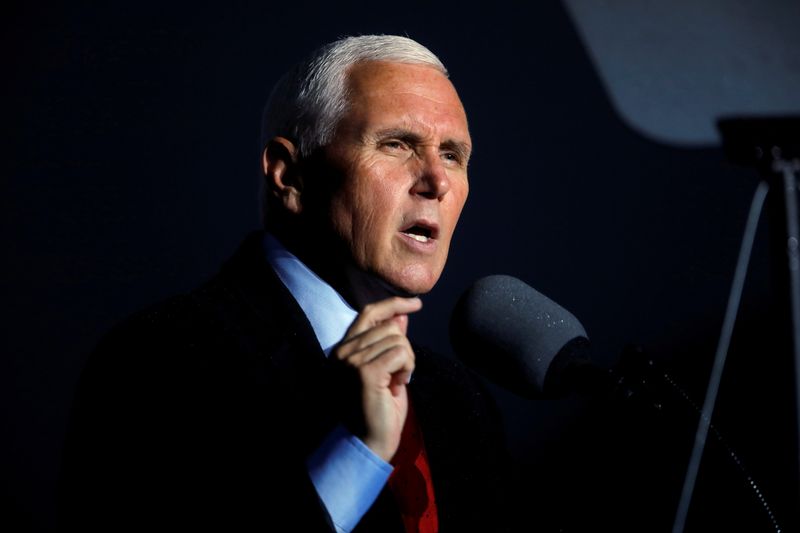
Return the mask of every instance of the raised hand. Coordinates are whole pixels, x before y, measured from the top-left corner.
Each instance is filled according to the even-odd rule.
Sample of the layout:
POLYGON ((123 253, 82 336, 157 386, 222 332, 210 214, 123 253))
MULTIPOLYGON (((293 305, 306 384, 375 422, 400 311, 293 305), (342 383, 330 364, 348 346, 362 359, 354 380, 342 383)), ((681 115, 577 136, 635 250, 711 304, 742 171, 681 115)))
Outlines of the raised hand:
POLYGON ((397 451, 408 408, 408 399, 406 386, 415 367, 415 356, 407 337, 408 315, 421 309, 422 303, 419 298, 406 298, 394 297, 365 306, 333 353, 336 358, 356 371, 361 385, 361 407, 365 432, 358 436, 375 453, 388 463, 397 451))

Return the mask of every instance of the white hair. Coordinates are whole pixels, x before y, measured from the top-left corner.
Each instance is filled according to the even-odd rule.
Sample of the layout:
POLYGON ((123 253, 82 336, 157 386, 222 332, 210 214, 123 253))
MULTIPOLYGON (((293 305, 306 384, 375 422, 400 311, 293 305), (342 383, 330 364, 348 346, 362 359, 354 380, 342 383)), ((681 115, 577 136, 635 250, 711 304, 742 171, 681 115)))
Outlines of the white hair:
POLYGON ((330 142, 336 126, 346 110, 348 102, 347 77, 349 69, 358 62, 377 61, 425 65, 436 69, 448 77, 448 72, 440 60, 429 50, 410 38, 392 35, 368 35, 343 38, 317 49, 307 59, 296 65, 279 80, 270 95, 264 111, 262 125, 262 148, 274 136, 284 136, 296 143, 300 156, 305 157, 330 142))

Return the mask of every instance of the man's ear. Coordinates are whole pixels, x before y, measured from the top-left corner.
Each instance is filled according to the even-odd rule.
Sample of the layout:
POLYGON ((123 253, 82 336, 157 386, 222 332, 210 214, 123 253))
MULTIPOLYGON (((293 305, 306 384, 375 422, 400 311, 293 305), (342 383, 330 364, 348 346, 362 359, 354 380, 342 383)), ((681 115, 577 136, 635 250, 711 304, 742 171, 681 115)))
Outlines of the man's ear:
POLYGON ((302 212, 302 202, 303 182, 298 163, 298 151, 293 142, 283 137, 275 137, 268 142, 262 154, 262 169, 265 179, 265 186, 267 190, 267 195, 277 200, 289 213, 298 214, 302 212))

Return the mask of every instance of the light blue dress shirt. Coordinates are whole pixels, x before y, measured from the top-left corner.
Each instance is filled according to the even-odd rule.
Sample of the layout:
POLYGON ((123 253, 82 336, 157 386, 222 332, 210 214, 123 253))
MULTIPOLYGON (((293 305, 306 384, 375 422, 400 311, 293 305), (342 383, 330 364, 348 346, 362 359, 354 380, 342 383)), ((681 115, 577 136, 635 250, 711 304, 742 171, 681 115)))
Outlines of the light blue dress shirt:
MULTIPOLYGON (((321 445, 306 461, 310 478, 338 533, 349 533, 358 523, 371 506, 385 485, 393 469, 343 426, 338 426, 324 441, 321 445)), ((319 343, 326 357, 344 336, 347 330, 357 316, 357 312, 329 285, 292 254, 273 236, 267 233, 264 239, 264 247, 267 260, 298 303, 310 322, 319 343)))

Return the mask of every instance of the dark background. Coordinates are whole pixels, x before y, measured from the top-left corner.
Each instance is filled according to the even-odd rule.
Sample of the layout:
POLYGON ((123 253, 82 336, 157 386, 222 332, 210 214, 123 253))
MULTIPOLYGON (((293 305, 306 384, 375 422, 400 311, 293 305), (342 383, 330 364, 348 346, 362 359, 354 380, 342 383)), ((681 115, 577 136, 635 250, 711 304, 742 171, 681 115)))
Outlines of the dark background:
MULTIPOLYGON (((178 3, 7 7, 2 22, 2 146, 0 291, 3 332, 0 365, 0 520, 21 531, 51 531, 61 447, 72 396, 83 363, 103 332, 131 312, 206 280, 258 222, 259 117, 270 88, 284 70, 317 45, 348 34, 404 33, 431 48, 445 63, 468 111, 475 150, 470 170, 471 192, 445 274, 411 327, 411 337, 449 354, 446 323, 456 298, 475 278, 496 272, 518 276, 572 311, 590 332, 596 362, 611 366, 626 343, 638 343, 698 404, 702 402, 750 200, 758 179, 754 171, 731 166, 719 148, 679 149, 653 143, 631 131, 617 117, 561 3, 549 0, 527 6, 495 1, 478 7, 410 2, 375 5, 258 2, 221 5, 178 3)), ((523 530, 554 524, 566 530, 670 530, 697 419, 686 399, 672 399, 661 413, 611 400, 525 400, 491 386, 506 419, 517 481, 514 487, 523 530)), ((782 297, 770 262, 770 219, 762 220, 714 422, 729 449, 710 443, 688 523, 695 530, 747 525, 754 531, 775 530, 745 477, 751 475, 780 524, 799 528, 793 373, 780 322, 782 297), (747 470, 744 475, 728 456, 731 448, 747 470)))

